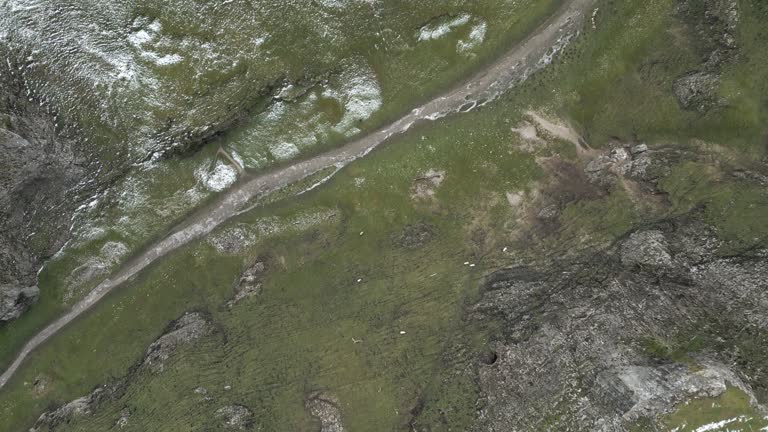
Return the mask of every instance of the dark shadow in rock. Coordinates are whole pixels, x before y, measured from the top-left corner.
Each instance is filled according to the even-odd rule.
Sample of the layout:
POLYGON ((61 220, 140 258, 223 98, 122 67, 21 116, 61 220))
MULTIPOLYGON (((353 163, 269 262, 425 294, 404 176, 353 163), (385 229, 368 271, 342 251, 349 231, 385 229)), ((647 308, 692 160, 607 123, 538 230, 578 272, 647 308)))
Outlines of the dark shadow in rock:
POLYGON ((480 362, 486 365, 492 365, 496 363, 498 359, 498 355, 495 351, 491 350, 489 350, 482 352, 479 356, 479 358, 480 362))

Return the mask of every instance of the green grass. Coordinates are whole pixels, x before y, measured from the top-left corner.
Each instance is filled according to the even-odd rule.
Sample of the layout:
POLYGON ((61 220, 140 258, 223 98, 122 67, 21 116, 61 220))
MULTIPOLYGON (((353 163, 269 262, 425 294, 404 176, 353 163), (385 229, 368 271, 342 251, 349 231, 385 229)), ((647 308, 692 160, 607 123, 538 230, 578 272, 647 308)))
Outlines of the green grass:
POLYGON ((672 91, 673 81, 685 73, 699 68, 701 55, 696 45, 698 36, 689 31, 672 12, 673 2, 668 0, 655 0, 644 2, 601 2, 596 21, 598 30, 591 30, 564 53, 565 62, 559 62, 536 76, 521 94, 526 103, 543 99, 550 109, 574 120, 580 126, 582 135, 592 147, 602 147, 615 138, 623 141, 680 142, 695 140, 718 144, 750 158, 757 159, 766 154, 765 125, 768 108, 764 75, 768 54, 765 42, 768 35, 764 27, 767 10, 757 2, 743 2, 737 42, 743 54, 723 68, 720 92, 726 104, 703 115, 681 110, 672 91))
POLYGON ((726 242, 723 253, 747 249, 763 244, 768 240, 768 228, 764 222, 768 216, 768 194, 764 187, 731 178, 725 173, 709 164, 686 162, 674 168, 669 176, 663 179, 660 185, 663 190, 668 193, 674 212, 685 213, 696 207, 703 207, 705 220, 717 228, 719 237, 726 242))
POLYGON ((560 234, 563 239, 575 239, 587 237, 603 242, 617 238, 631 229, 640 219, 640 212, 624 190, 617 186, 606 197, 598 199, 578 201, 568 206, 561 217, 561 222, 564 226, 560 234))
POLYGON ((665 426, 664 430, 675 430, 681 432, 686 432, 698 430, 698 428, 718 422, 735 420, 719 427, 706 430, 740 432, 755 431, 768 426, 768 418, 751 406, 748 396, 742 391, 734 387, 730 387, 718 397, 697 399, 684 404, 662 420, 665 426))

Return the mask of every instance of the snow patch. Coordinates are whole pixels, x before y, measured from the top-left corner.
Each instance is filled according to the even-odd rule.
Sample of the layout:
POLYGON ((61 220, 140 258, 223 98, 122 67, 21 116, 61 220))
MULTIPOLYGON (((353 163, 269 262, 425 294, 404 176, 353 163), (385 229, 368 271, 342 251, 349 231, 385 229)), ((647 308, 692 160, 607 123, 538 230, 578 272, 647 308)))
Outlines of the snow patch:
POLYGON ((456 17, 448 17, 436 20, 436 22, 426 24, 419 29, 418 34, 418 40, 421 41, 435 40, 443 37, 450 33, 455 28, 460 27, 468 23, 472 15, 464 13, 456 17))
POLYGON ((341 87, 340 91, 326 90, 324 95, 328 97, 336 97, 344 107, 345 112, 342 118, 333 129, 350 137, 360 131, 356 123, 367 119, 382 107, 382 99, 380 86, 372 70, 368 67, 352 67, 345 70, 340 77, 341 87))
POLYGON ((149 35, 151 34, 145 30, 140 30, 132 33, 128 36, 128 40, 132 45, 136 47, 140 47, 145 44, 153 40, 153 35, 149 35))
POLYGON ((195 176, 209 191, 219 192, 231 186, 237 179, 237 170, 231 166, 220 161, 217 161, 213 170, 206 169, 209 165, 205 164, 195 171, 195 176))
MULTIPOLYGON (((152 62, 159 66, 173 65, 182 61, 183 57, 177 54, 168 54, 162 55, 151 49, 152 44, 160 37, 160 33, 162 29, 162 25, 159 21, 155 20, 129 35, 128 38, 129 43, 138 51, 140 57, 152 62)), ((147 19, 139 18, 134 21, 134 26, 141 26, 142 22, 147 19)))
POLYGON ((282 160, 290 159, 299 153, 299 149, 295 144, 284 142, 272 145, 269 150, 272 155, 275 159, 282 160))
POLYGON ((73 270, 67 278, 67 288, 64 296, 65 302, 73 299, 84 286, 84 285, 98 277, 106 274, 119 263, 128 254, 129 250, 127 246, 123 243, 114 241, 109 241, 104 244, 100 250, 99 256, 87 258, 82 264, 73 270))
POLYGON ((253 223, 248 224, 242 223, 218 232, 209 237, 208 243, 220 253, 229 254, 237 254, 253 246, 261 239, 287 232, 300 232, 315 226, 329 223, 335 220, 337 216, 337 211, 333 209, 320 209, 316 211, 309 211, 287 218, 272 216, 261 218, 253 223))
POLYGON ((696 428, 694 432, 704 432, 715 431, 720 429, 727 425, 734 423, 742 423, 751 420, 749 417, 742 415, 736 417, 704 425, 696 428))
POLYGON ((375 4, 379 0, 316 0, 322 7, 338 9, 348 6, 353 3, 366 3, 370 5, 375 4))
POLYGON ((483 21, 478 23, 473 26, 471 31, 466 40, 462 40, 457 43, 457 50, 462 53, 474 49, 482 44, 485 39, 486 34, 487 30, 487 24, 483 21))

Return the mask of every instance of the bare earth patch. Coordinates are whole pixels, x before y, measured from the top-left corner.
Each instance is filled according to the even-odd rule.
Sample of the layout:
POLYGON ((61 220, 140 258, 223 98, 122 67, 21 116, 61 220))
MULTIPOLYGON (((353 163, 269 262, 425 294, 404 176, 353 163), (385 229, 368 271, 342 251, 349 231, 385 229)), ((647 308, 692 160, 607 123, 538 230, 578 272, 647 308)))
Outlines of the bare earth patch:
POLYGON ((413 182, 411 189, 411 195, 414 200, 422 200, 426 201, 433 200, 436 190, 444 180, 446 175, 445 171, 439 171, 431 169, 418 176, 413 182))

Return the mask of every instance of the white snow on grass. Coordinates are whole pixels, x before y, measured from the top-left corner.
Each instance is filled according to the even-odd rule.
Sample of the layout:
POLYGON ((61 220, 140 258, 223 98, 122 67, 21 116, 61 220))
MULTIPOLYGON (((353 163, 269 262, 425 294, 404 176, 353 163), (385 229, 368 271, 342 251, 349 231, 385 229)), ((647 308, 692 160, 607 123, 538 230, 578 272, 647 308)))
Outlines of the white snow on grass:
POLYGON ((153 39, 155 37, 145 30, 142 29, 132 33, 128 36, 128 40, 132 45, 136 47, 140 47, 145 44, 151 42, 153 39))
POLYGON ((307 211, 285 218, 271 216, 260 218, 252 223, 241 223, 214 233, 208 239, 208 243, 220 253, 227 254, 238 254, 251 247, 260 240, 287 232, 301 232, 313 227, 334 222, 338 215, 338 211, 334 209, 323 208, 313 211, 307 211))
POLYGON ((418 40, 421 41, 435 40, 443 37, 450 33, 455 28, 460 27, 468 23, 471 19, 471 15, 465 13, 456 17, 438 20, 437 22, 427 24, 421 27, 418 32, 418 40))
POLYGON ((380 109, 382 105, 381 89, 372 69, 368 67, 352 67, 345 69, 340 78, 341 86, 340 91, 326 90, 324 96, 337 98, 344 108, 344 116, 333 129, 348 136, 354 135, 360 131, 356 123, 367 119, 374 113, 380 109))
POLYGON ((105 263, 109 266, 113 265, 120 261, 122 257, 126 256, 129 251, 127 246, 124 243, 112 241, 108 241, 101 249, 101 254, 105 263))
POLYGON ((284 161, 295 157, 306 150, 339 135, 350 137, 360 132, 360 124, 380 109, 383 103, 380 85, 373 70, 363 58, 346 59, 340 66, 341 71, 327 80, 316 82, 305 87, 287 83, 276 94, 275 98, 267 109, 253 118, 248 124, 234 132, 227 147, 238 152, 248 168, 263 167, 275 161, 284 161))
POLYGON ((181 62, 184 58, 177 54, 172 54, 160 56, 153 52, 144 52, 141 56, 147 59, 159 66, 163 66, 172 65, 181 62))
POLYGON ((457 50, 460 52, 466 52, 476 48, 482 44, 485 39, 486 34, 487 30, 487 25, 483 20, 473 26, 466 40, 462 40, 457 43, 457 50))
POLYGON ((291 158, 295 156, 299 153, 299 148, 295 144, 284 142, 279 143, 271 145, 269 150, 273 157, 278 160, 286 160, 291 158))
POLYGON ((159 21, 155 20, 148 24, 144 24, 142 29, 141 27, 146 18, 138 18, 134 21, 134 25, 141 28, 131 33, 127 38, 130 44, 137 50, 140 57, 149 61, 158 66, 164 66, 176 64, 182 61, 183 57, 178 54, 160 54, 153 48, 155 43, 161 36, 162 25, 159 21))
POLYGON ((195 176, 208 190, 216 192, 222 191, 232 185, 237 179, 237 173, 236 169, 228 164, 218 161, 212 171, 207 168, 211 165, 207 163, 203 165, 195 171, 195 176))
POLYGON ((125 258, 129 252, 129 248, 124 243, 115 241, 107 241, 101 248, 98 256, 89 256, 84 259, 78 267, 74 268, 66 279, 66 290, 64 294, 64 300, 68 301, 79 296, 83 288, 87 288, 88 283, 100 276, 105 275, 125 258))
POLYGON ((323 7, 327 8, 340 9, 348 6, 354 3, 364 3, 372 5, 378 2, 380 0, 317 0, 317 2, 323 7))
POLYGON ((343 0, 318 0, 319 4, 325 7, 334 8, 339 8, 344 6, 347 2, 343 0))
POLYGON ((273 122, 279 121, 284 115, 288 107, 286 103, 281 101, 273 103, 267 112, 265 118, 266 121, 273 122))
POLYGON ((694 432, 705 432, 716 431, 720 430, 724 427, 730 425, 734 423, 742 423, 750 420, 752 418, 742 415, 736 417, 720 421, 707 424, 696 428, 694 432))

